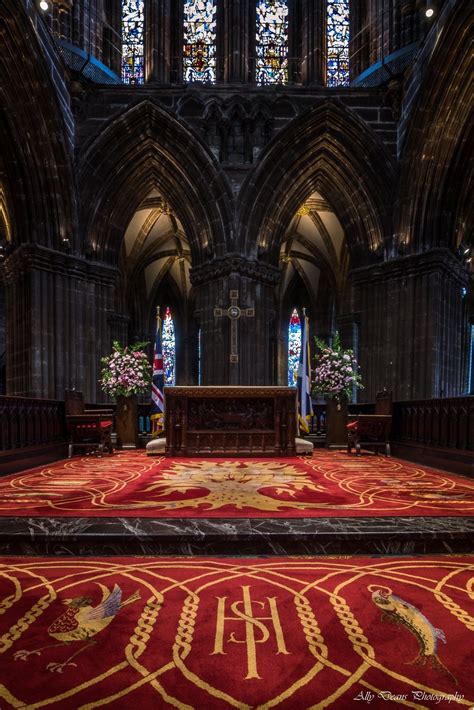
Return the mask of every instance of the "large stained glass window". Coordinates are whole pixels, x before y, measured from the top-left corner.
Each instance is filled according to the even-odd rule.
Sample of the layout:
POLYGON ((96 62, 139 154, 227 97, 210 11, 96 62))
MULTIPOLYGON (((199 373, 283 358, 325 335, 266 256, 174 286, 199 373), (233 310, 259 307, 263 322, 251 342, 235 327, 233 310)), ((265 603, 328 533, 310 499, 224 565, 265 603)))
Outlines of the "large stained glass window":
POLYGON ((301 321, 297 310, 295 308, 291 314, 288 331, 288 386, 296 386, 297 382, 297 375, 301 349, 302 333, 301 321))
POLYGON ((283 84, 288 81, 288 8, 286 0, 257 0, 256 14, 257 18, 256 35, 256 51, 257 55, 256 79, 258 85, 283 84))
POLYGON ((183 65, 184 81, 191 82, 216 83, 216 6, 214 0, 184 0, 184 34, 183 65))
POLYGON ((123 0, 122 5, 122 79, 124 83, 131 84, 141 84, 144 80, 144 4, 143 0, 123 0))
POLYGON ((349 86, 349 1, 328 0, 327 5, 327 87, 345 86, 349 86))
POLYGON ((167 307, 164 315, 162 327, 162 340, 163 358, 164 380, 164 385, 175 385, 176 379, 175 371, 176 369, 176 353, 175 334, 174 323, 171 311, 169 307, 167 307))

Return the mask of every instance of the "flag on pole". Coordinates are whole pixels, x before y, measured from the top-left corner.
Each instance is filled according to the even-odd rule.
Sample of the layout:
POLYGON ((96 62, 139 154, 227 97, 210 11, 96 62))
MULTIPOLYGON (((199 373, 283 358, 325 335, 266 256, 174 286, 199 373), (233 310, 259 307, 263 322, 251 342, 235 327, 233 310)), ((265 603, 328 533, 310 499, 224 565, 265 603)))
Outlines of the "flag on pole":
POLYGON ((302 329, 301 340, 301 346, 297 380, 298 412, 298 420, 300 433, 309 433, 309 422, 313 414, 311 395, 310 370, 310 359, 309 340, 308 336, 309 330, 309 321, 306 315, 305 309, 303 309, 302 329))
POLYGON ((164 384, 163 358, 161 339, 161 320, 158 306, 157 311, 157 323, 156 336, 154 350, 152 380, 151 403, 151 411, 150 418, 152 425, 152 436, 155 437, 164 429, 164 384))

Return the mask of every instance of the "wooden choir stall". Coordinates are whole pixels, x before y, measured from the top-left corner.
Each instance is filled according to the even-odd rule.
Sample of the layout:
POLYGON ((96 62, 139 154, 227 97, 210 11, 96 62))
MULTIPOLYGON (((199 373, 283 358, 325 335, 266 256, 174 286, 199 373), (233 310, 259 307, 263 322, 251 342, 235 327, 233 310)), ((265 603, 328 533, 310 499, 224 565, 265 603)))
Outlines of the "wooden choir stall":
POLYGON ((166 456, 174 456, 294 456, 296 452, 295 444, 297 413, 296 388, 284 387, 238 387, 225 386, 221 387, 165 387, 166 435, 166 456))

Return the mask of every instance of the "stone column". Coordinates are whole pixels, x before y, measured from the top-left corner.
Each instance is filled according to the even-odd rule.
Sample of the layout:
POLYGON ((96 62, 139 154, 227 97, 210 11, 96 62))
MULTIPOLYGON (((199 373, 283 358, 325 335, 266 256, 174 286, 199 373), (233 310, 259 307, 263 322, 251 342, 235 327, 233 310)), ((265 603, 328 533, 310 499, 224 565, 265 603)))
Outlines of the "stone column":
POLYGON ((231 256, 226 259, 216 260, 204 266, 193 269, 192 278, 196 295, 196 305, 201 331, 202 385, 273 385, 274 373, 273 323, 274 317, 274 288, 279 276, 277 270, 245 260, 241 257, 231 256), (242 316, 236 320, 237 339, 236 361, 231 362, 231 320, 226 313, 231 304, 230 291, 238 291, 238 307, 243 311, 254 309, 254 316, 242 316), (221 315, 215 316, 215 308, 220 309, 221 315))
POLYGON ((325 22, 326 15, 325 4, 323 0, 304 0, 301 4, 300 17, 299 19, 301 31, 301 81, 303 85, 310 86, 323 85, 325 77, 326 51, 325 22))
POLYGON ((171 0, 150 0, 145 5, 145 82, 155 82, 168 85, 171 81, 171 67, 172 63, 171 48, 171 40, 172 34, 171 30, 172 16, 171 0))
POLYGON ((106 0, 105 5, 105 11, 106 23, 104 26, 103 61, 107 66, 119 76, 121 76, 121 64, 122 50, 121 46, 122 42, 121 23, 122 7, 121 0, 106 0))
POLYGON ((462 287, 467 285, 467 273, 464 265, 448 249, 434 249, 425 253, 401 258, 375 266, 354 270, 350 276, 353 286, 353 302, 358 308, 360 320, 359 345, 359 359, 365 389, 360 392, 360 401, 374 401, 376 392, 385 388, 393 390, 394 398, 400 400, 461 395, 463 391, 463 342, 467 321, 462 299, 462 287))
POLYGON ((255 7, 253 0, 224 0, 217 4, 217 82, 243 84, 253 80, 251 72, 251 48, 255 42, 255 20, 255 7))
POLYGON ((84 392, 86 401, 95 401, 101 396, 98 382, 100 374, 100 358, 109 352, 111 341, 108 317, 113 308, 116 271, 111 268, 91 264, 82 259, 34 245, 23 245, 7 258, 2 267, 6 301, 6 366, 7 394, 62 399, 66 388, 74 387, 84 392))

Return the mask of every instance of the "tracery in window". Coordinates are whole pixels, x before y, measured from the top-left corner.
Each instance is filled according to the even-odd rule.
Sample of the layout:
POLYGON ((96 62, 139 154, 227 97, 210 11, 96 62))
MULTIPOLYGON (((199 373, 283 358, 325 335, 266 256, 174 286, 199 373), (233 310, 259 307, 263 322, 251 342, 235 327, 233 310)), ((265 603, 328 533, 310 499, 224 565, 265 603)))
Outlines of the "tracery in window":
POLYGON ((141 84, 144 80, 144 4, 143 0, 123 0, 122 5, 122 82, 129 84, 141 84))
POLYGON ((176 369, 176 353, 175 332, 174 323, 171 311, 169 307, 167 307, 164 315, 162 327, 162 340, 163 360, 164 382, 165 385, 175 385, 176 381, 175 371, 176 369))
POLYGON ((184 81, 191 82, 216 83, 216 6, 214 0, 185 0, 184 5, 184 33, 183 66, 184 81))
POLYGON ((327 42, 327 87, 345 86, 349 86, 349 1, 328 0, 327 5, 327 26, 326 30, 327 42))
POLYGON ((258 85, 285 84, 288 80, 288 8, 286 0, 258 0, 256 8, 257 23, 256 28, 256 79, 258 85))
POLYGON ((288 386, 297 386, 297 377, 302 341, 302 330, 301 321, 296 307, 291 314, 288 330, 288 386))

